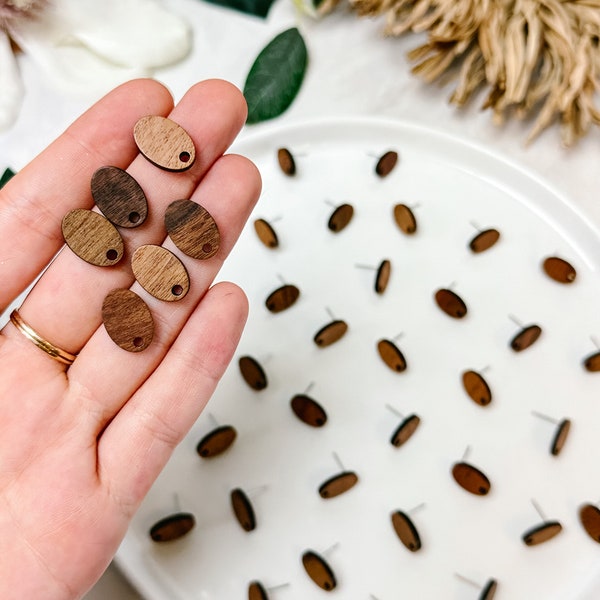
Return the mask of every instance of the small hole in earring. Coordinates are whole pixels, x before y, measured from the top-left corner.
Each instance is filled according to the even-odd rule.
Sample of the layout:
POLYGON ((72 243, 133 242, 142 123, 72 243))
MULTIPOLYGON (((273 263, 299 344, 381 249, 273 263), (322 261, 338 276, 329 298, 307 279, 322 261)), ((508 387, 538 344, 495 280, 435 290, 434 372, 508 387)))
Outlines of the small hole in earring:
POLYGON ((209 243, 205 243, 202 247, 203 252, 207 254, 211 252, 212 250, 212 245, 209 243))
POLYGON ((143 346, 144 342, 143 338, 138 336, 133 339, 133 343, 134 347, 139 348, 142 346, 143 346))
POLYGON ((189 152, 185 151, 183 152, 181 152, 179 156, 179 160, 184 163, 186 163, 190 160, 191 156, 189 152))
POLYGON ((130 223, 138 223, 141 217, 139 213, 134 211, 135 212, 131 212, 128 217, 130 223))
POLYGON ((183 292, 183 288, 181 285, 177 284, 172 287, 171 292, 174 296, 180 296, 183 292))
POLYGON ((118 255, 118 254, 117 250, 113 249, 109 249, 106 253, 106 257, 108 260, 113 261, 117 259, 118 255))

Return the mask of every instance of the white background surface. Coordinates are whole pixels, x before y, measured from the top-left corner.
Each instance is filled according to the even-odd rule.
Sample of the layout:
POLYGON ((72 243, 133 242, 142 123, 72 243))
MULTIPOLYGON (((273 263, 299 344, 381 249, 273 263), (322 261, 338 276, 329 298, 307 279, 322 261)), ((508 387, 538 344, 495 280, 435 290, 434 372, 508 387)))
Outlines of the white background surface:
MULTIPOLYGON (((523 145, 531 123, 513 122, 500 129, 493 125, 490 112, 479 111, 480 97, 466 110, 459 111, 446 103, 452 89, 426 85, 411 75, 404 53, 420 43, 416 35, 394 40, 382 37, 383 20, 360 19, 342 6, 332 15, 319 22, 297 16, 290 0, 277 0, 267 20, 250 17, 195 0, 167 0, 166 4, 189 20, 194 30, 194 49, 184 62, 157 74, 157 78, 168 85, 177 100, 193 82, 210 77, 224 78, 241 87, 255 56, 274 35, 291 26, 298 25, 307 41, 310 63, 301 92, 292 106, 279 120, 283 124, 314 117, 362 115, 392 117, 449 133, 480 144, 511 159, 547 181, 575 204, 588 220, 600 227, 598 148, 599 134, 596 129, 574 149, 562 149, 557 128, 548 129, 530 148, 523 145)), ((48 85, 43 76, 24 56, 20 63, 27 90, 23 109, 18 121, 12 129, 0 135, 0 167, 11 165, 17 171, 53 139, 96 98, 88 97, 68 97, 48 85)), ((92 600, 111 597, 125 600, 138 597, 112 568, 86 598, 92 600)), ((245 129, 243 136, 264 126, 259 125, 245 129)))

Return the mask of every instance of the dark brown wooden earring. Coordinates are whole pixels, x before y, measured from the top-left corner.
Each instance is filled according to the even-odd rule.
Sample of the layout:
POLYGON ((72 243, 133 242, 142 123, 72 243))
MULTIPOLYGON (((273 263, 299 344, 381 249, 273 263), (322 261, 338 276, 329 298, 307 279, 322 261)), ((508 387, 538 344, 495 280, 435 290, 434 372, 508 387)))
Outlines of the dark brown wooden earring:
POLYGON ((96 266, 113 266, 121 260, 124 250, 124 243, 117 229, 100 213, 85 209, 73 209, 64 216, 61 227, 63 236, 68 247, 81 259, 96 266))
POLYGON ((267 592, 263 585, 258 581, 253 581, 249 584, 248 591, 248 600, 269 600, 267 592))
POLYGON ((598 344, 594 338, 591 339, 596 347, 597 351, 587 356, 583 361, 583 365, 586 370, 590 372, 600 372, 600 348, 598 344))
POLYGON ((194 163, 196 153, 194 144, 188 133, 179 125, 173 121, 164 117, 156 115, 149 115, 138 120, 134 127, 133 135, 139 150, 144 157, 156 166, 169 171, 183 171, 189 169, 194 163))
POLYGON ((534 507, 542 519, 542 523, 534 527, 527 530, 522 536, 523 542, 528 546, 538 545, 547 541, 559 534, 562 530, 562 525, 557 521, 548 521, 535 501, 531 500, 534 507))
POLYGON ((323 348, 332 345, 343 337, 346 333, 348 329, 348 325, 345 321, 337 319, 328 311, 332 320, 317 331, 313 338, 313 340, 317 346, 323 348))
POLYGON ((530 347, 538 340, 542 333, 542 328, 536 324, 532 324, 524 327, 514 316, 510 316, 511 320, 517 324, 522 329, 510 340, 510 347, 516 352, 520 352, 530 347))
POLYGON ((279 239, 274 229, 270 223, 264 219, 260 218, 254 221, 254 228, 258 238, 262 243, 265 246, 270 249, 276 249, 279 245, 279 239))
MULTIPOLYGON (((387 288, 391 274, 391 261, 387 259, 383 259, 377 268, 374 283, 374 289, 376 293, 382 295, 387 288)), ((368 265, 356 264, 356 268, 369 269, 375 270, 375 268, 368 265)))
POLYGON ((148 205, 146 197, 140 185, 129 173, 117 167, 111 166, 106 166, 98 169, 93 175, 91 181, 91 192, 95 203, 109 221, 115 225, 126 228, 134 228, 143 224, 148 214, 148 205))
POLYGON ((455 576, 467 583, 481 590, 481 592, 478 597, 478 600, 493 600, 498 586, 496 579, 489 579, 483 587, 479 584, 455 572, 455 576))
POLYGON ((300 295, 300 291, 297 286, 290 284, 285 284, 274 290, 266 299, 265 304, 268 310, 273 313, 279 313, 289 308, 295 304, 300 295))
POLYGON ((241 374, 245 382, 255 391, 262 391, 268 386, 268 380, 265 371, 258 361, 250 356, 247 355, 240 357, 238 363, 241 374))
POLYGON ((481 253, 489 249, 499 241, 500 237, 500 232, 493 228, 481 230, 469 241, 469 249, 474 253, 481 253))
POLYGON ((532 411, 532 414, 537 417, 552 423, 556 425, 556 430, 550 446, 550 453, 554 456, 558 456, 562 450, 569 434, 571 425, 571 421, 567 419, 558 420, 536 411, 532 411))
POLYGON ((382 339, 377 342, 377 347, 378 353, 383 362, 394 372, 401 373, 407 369, 407 362, 403 354, 395 343, 395 340, 399 338, 401 334, 394 338, 394 340, 382 339))
POLYGON ((401 420, 400 424, 395 429, 390 439, 390 443, 397 448, 406 443, 412 436, 420 425, 421 421, 417 415, 413 414, 405 417, 392 406, 388 404, 385 406, 392 412, 398 416, 401 420))
POLYGON ((321 427, 325 425, 327 421, 327 413, 317 401, 307 395, 308 391, 312 388, 312 383, 305 392, 306 393, 296 395, 291 399, 290 404, 292 410, 299 420, 312 427, 321 427))
POLYGON ((579 518, 582 525, 587 534, 596 542, 600 543, 600 510, 597 506, 588 503, 581 506, 579 510, 579 518))
POLYGON ((330 216, 327 226, 328 226, 329 230, 335 233, 339 233, 348 226, 354 215, 354 209, 352 205, 345 203, 336 207, 330 216))
POLYGON ((482 375, 472 370, 463 371, 462 378, 462 383, 465 390, 469 397, 477 404, 481 406, 488 406, 492 400, 492 393, 486 381, 482 375))
POLYGON ((348 491, 358 483, 358 476, 355 472, 346 470, 336 454, 334 452, 334 457, 340 469, 339 473, 329 478, 320 485, 318 491, 322 499, 330 499, 340 495, 348 491))
POLYGON ((406 513, 399 510, 394 511, 391 516, 392 525, 396 534, 405 547, 412 552, 415 552, 421 549, 422 545, 418 531, 410 517, 409 514, 424 506, 425 505, 421 504, 406 513))
POLYGON ((393 213, 394 219, 397 225, 402 232, 407 235, 412 235, 416 233, 417 229, 417 220, 411 208, 404 204, 398 204, 394 206, 393 213))
POLYGON ((294 157, 289 149, 285 148, 279 148, 277 152, 277 160, 282 172, 288 176, 294 176, 296 173, 296 165, 294 157))
POLYGON ((396 165, 398 161, 398 153, 393 150, 389 150, 379 157, 375 167, 375 172, 379 177, 383 178, 390 174, 396 165))
POLYGON ((452 475, 456 482, 464 489, 474 495, 483 496, 487 495, 491 489, 491 483, 487 476, 481 471, 469 463, 465 462, 465 460, 470 448, 467 448, 463 460, 454 464, 452 468, 452 475))
POLYGON ((468 314, 467 306, 461 297, 451 290, 442 288, 436 291, 434 297, 437 304, 441 310, 449 316, 456 319, 462 319, 468 314))
POLYGON ((257 524, 254 509, 248 497, 241 488, 235 488, 230 493, 230 499, 233 512, 238 522, 244 531, 249 532, 255 529, 257 524))
POLYGON ((335 575, 332 569, 322 556, 311 550, 307 550, 302 556, 302 563, 305 570, 309 577, 317 586, 326 591, 330 591, 336 588, 337 582, 335 575))
POLYGON ((195 518, 193 514, 186 512, 177 512, 160 520, 152 526, 149 533, 151 538, 154 542, 170 542, 181 538, 191 531, 195 525, 195 518))
POLYGON ((154 323, 152 315, 147 305, 139 296, 129 289, 117 289, 112 291, 105 297, 102 307, 102 319, 107 333, 116 344, 123 349, 130 352, 139 352, 145 350, 150 344, 153 338, 154 330, 154 323))
POLYGON ((548 257, 542 262, 542 267, 546 275, 558 283, 567 284, 573 283, 576 278, 576 270, 570 263, 563 259, 558 257, 548 257))
POLYGON ((208 459, 222 454, 232 446, 237 437, 237 431, 232 425, 224 425, 218 426, 201 438, 197 445, 196 450, 200 457, 208 459))

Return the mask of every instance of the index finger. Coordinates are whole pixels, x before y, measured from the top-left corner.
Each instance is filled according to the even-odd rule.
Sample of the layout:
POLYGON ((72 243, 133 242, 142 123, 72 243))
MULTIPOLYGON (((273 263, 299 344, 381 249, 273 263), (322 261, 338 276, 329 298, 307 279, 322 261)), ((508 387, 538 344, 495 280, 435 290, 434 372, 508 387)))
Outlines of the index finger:
POLYGON ((0 190, 0 273, 3 283, 0 287, 0 313, 31 283, 62 246, 61 220, 68 211, 77 207, 91 208, 90 179, 99 164, 108 164, 124 168, 134 159, 138 152, 131 140, 131 131, 137 120, 148 114, 168 115, 173 106, 173 98, 162 84, 152 80, 134 80, 120 86, 108 94, 74 122, 59 138, 23 169, 0 190))

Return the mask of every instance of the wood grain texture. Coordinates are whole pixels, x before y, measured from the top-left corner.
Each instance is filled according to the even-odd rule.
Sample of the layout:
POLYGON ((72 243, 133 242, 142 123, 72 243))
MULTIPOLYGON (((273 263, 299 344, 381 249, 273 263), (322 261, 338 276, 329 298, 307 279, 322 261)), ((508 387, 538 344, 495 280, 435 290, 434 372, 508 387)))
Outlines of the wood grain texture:
POLYGON ((570 431, 571 425, 571 421, 568 419, 563 419, 558 425, 550 447, 550 453, 554 456, 558 456, 562 450, 567 440, 570 431))
POLYGON ((278 313, 291 307, 298 299, 300 295, 300 291, 299 288, 291 284, 285 284, 272 292, 266 299, 265 304, 268 310, 273 313, 278 313))
POLYGON ((179 539, 189 533, 195 527, 195 518, 193 514, 185 512, 180 512, 168 516, 162 519, 153 525, 150 530, 150 537, 155 542, 169 542, 179 539))
POLYGON ((187 132, 179 125, 173 121, 164 117, 156 115, 148 115, 138 120, 134 127, 134 139, 142 155, 156 166, 169 171, 183 171, 189 169, 195 161, 196 153, 193 141, 187 132))
POLYGON ((305 570, 310 578, 317 586, 326 591, 330 591, 336 588, 337 582, 333 571, 325 559, 315 552, 309 550, 304 553, 302 557, 302 563, 305 570))
POLYGON ((291 399, 290 404, 293 412, 302 422, 313 427, 322 427, 327 421, 327 413, 317 401, 310 397, 304 394, 297 394, 291 399))
POLYGON ((354 209, 352 205, 346 203, 338 206, 331 214, 327 225, 330 230, 335 233, 339 233, 349 225, 354 215, 354 209))
POLYGON ((403 354, 393 341, 386 339, 378 340, 377 347, 379 355, 385 364, 393 371, 399 373, 404 372, 407 368, 407 362, 403 354))
POLYGON ((384 153, 378 160, 375 167, 375 173, 380 177, 386 177, 395 167, 398 161, 398 152, 391 150, 384 153))
POLYGON ((500 232, 497 230, 492 228, 480 232, 472 238, 469 244, 470 250, 475 253, 481 253, 489 249, 497 243, 500 238, 500 232))
POLYGON ((172 202, 167 208, 165 214, 165 226, 170 237, 177 247, 187 255, 197 259, 204 260, 213 257, 218 251, 220 244, 220 234, 216 223, 208 211, 200 205, 190 200, 183 199, 172 202))
POLYGON ((493 600, 494 597, 497 590, 498 585, 496 580, 490 579, 486 584, 478 598, 478 600, 493 600))
POLYGON ((485 474, 481 471, 468 463, 460 462, 454 465, 452 469, 452 474, 456 482, 465 490, 475 495, 487 495, 491 489, 491 483, 485 474))
POLYGON ((469 397, 477 404, 481 406, 486 406, 492 401, 492 393, 485 379, 478 373, 470 370, 469 370, 462 373, 462 383, 465 390, 469 397))
POLYGON ((449 316, 456 319, 463 319, 467 314, 468 310, 466 304, 460 296, 451 290, 447 289, 438 289, 435 294, 435 300, 440 309, 449 316))
POLYGON ((258 581, 253 581, 249 584, 248 591, 248 600, 269 600, 268 594, 262 584, 258 581))
POLYGON ((204 436, 198 443, 196 449, 197 453, 203 458, 212 458, 221 454, 231 447, 237 437, 237 431, 232 425, 224 425, 214 429, 204 436))
POLYGON ((412 436, 415 433, 421 422, 420 418, 416 415, 412 414, 405 418, 398 426, 391 437, 390 442, 394 447, 399 447, 406 443, 412 436))
POLYGON ((290 150, 286 148, 278 148, 277 155, 278 163, 283 173, 289 176, 294 176, 296 173, 296 166, 294 158, 290 150))
POLYGON ((190 282, 188 273, 184 265, 175 255, 165 248, 157 245, 142 245, 136 249, 132 257, 131 265, 135 278, 146 291, 158 299, 169 302, 181 300, 189 292, 190 282))
POLYGON ((394 206, 393 213, 394 219, 397 225, 404 234, 411 235, 415 234, 417 230, 417 221, 415 216, 411 209, 406 204, 398 204, 394 206))
POLYGON ((100 213, 85 209, 75 209, 68 212, 62 220, 62 231, 65 241, 70 249, 83 260, 91 264, 102 267, 115 265, 121 260, 124 250, 124 243, 116 228, 100 213))
POLYGON ((145 350, 151 343, 154 332, 154 323, 152 315, 147 305, 139 296, 129 289, 115 289, 105 297, 102 307, 102 319, 107 332, 113 341, 124 350, 131 352, 139 352, 145 350))
POLYGON ((418 551, 422 546, 420 537, 418 531, 409 516, 401 511, 399 510, 392 513, 391 519, 394 530, 396 534, 404 546, 412 552, 418 551))
POLYGON ((272 226, 265 219, 259 218, 254 221, 254 228, 259 240, 268 248, 271 249, 277 248, 279 244, 278 236, 272 226))
POLYGON ((343 337, 348 330, 348 326, 346 322, 342 320, 335 320, 325 325, 325 326, 318 330, 313 339, 316 345, 322 348, 332 345, 343 337))
POLYGON ((355 472, 349 471, 344 471, 328 479, 319 486, 319 495, 324 499, 330 499, 340 495, 348 491, 356 485, 359 479, 355 472))
POLYGON ((550 278, 559 283, 565 284, 569 284, 574 282, 576 278, 576 270, 570 263, 563 259, 558 257, 548 257, 543 261, 542 266, 544 271, 550 278))
POLYGON ((107 219, 117 226, 125 228, 133 228, 142 225, 147 218, 148 210, 148 205, 146 197, 141 187, 135 179, 125 171, 117 167, 111 166, 106 166, 96 170, 91 179, 91 192, 95 203, 107 219))
POLYGON ((562 531, 562 525, 557 521, 548 521, 534 527, 525 532, 522 537, 524 543, 528 546, 534 546, 548 541, 557 535, 562 531))
POLYGON ((391 273, 391 261, 385 258, 380 264, 377 270, 374 287, 376 293, 382 295, 386 290, 390 279, 391 273))
POLYGON ((244 531, 249 532, 255 529, 257 525, 254 509, 249 499, 243 490, 239 488, 235 488, 230 493, 230 502, 236 519, 244 531))
POLYGON ((585 504, 579 508, 579 518, 582 525, 587 534, 595 541, 600 543, 600 510, 597 506, 590 504, 585 504))
POLYGON ((268 380, 265 371, 258 361, 250 356, 246 355, 239 358, 238 364, 242 377, 249 387, 256 391, 262 391, 268 386, 268 380))
POLYGON ((542 332, 542 330, 540 326, 534 324, 522 328, 512 339, 509 346, 516 352, 522 351, 533 345, 539 338, 542 332))

